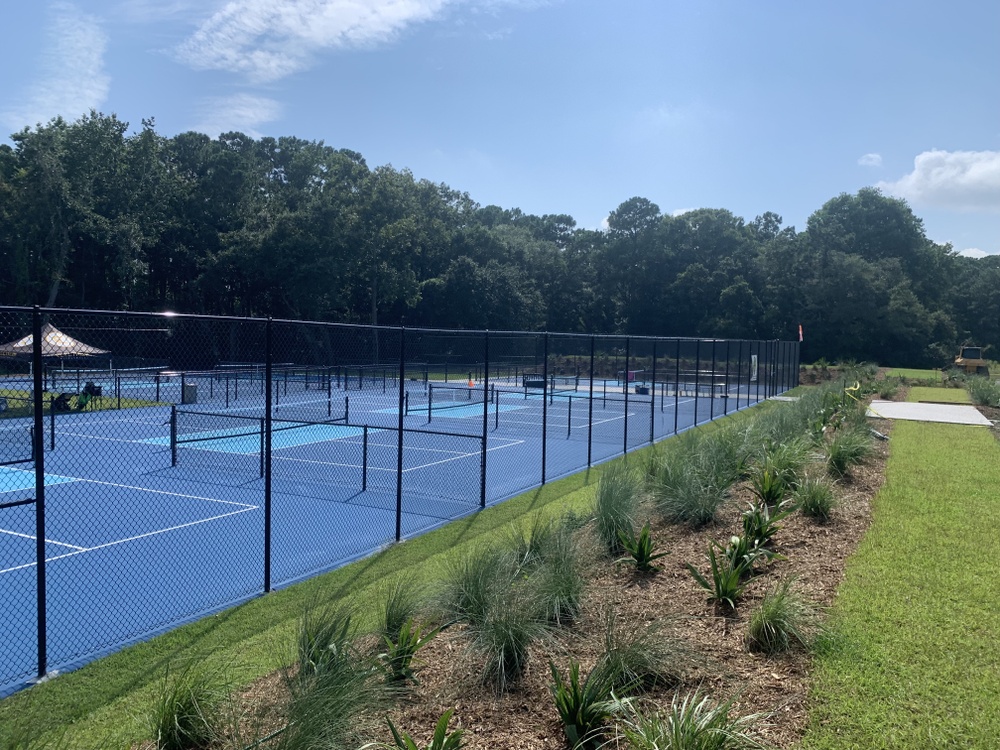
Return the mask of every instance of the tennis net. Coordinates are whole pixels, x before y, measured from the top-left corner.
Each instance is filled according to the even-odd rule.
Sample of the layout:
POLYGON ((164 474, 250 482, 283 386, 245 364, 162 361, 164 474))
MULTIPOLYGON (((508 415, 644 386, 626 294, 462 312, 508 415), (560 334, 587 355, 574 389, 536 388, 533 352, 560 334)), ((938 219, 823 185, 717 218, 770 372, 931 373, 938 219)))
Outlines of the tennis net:
POLYGON ((34 459, 34 453, 33 428, 28 425, 20 425, 0 430, 0 465, 29 462, 34 459))

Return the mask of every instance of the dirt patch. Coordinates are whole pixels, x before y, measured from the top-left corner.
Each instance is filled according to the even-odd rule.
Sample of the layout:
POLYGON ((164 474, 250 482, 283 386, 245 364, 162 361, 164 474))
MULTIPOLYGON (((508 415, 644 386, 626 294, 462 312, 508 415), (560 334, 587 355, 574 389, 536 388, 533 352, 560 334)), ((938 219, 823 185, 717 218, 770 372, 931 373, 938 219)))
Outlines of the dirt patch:
MULTIPOLYGON (((739 486, 716 524, 699 531, 652 522, 657 550, 669 552, 659 573, 639 576, 631 566, 601 558, 594 547, 583 615, 575 625, 532 649, 528 669, 515 689, 499 697, 480 682, 479 662, 468 650, 460 627, 443 632, 419 654, 419 683, 389 711, 393 722, 420 743, 426 743, 442 713, 454 709, 450 728, 464 728, 467 748, 529 750, 567 746, 550 694, 550 659, 565 673, 570 659, 578 660, 585 675, 600 653, 604 613, 613 608, 619 622, 643 625, 659 622, 688 652, 681 690, 700 688, 716 699, 734 698, 736 713, 769 712, 773 716, 762 731, 762 740, 777 748, 796 747, 806 728, 810 657, 801 647, 774 658, 749 652, 743 641, 750 615, 768 589, 790 576, 793 586, 821 608, 832 604, 848 559, 871 522, 871 500, 883 482, 888 443, 876 440, 874 457, 834 486, 838 502, 830 520, 822 525, 796 513, 786 519, 774 539, 774 547, 785 559, 775 560, 750 584, 734 616, 718 616, 684 565, 689 562, 703 569, 709 540, 724 542, 739 529, 739 513, 751 496, 746 486, 739 486)), ((255 684, 238 698, 244 712, 270 727, 280 725, 281 681, 274 675, 255 684)), ((383 717, 371 717, 371 740, 390 741, 383 717)), ((652 703, 668 706, 675 690, 657 689, 644 697, 652 703)), ((884 435, 891 430, 890 422, 878 421, 871 425, 884 435)))

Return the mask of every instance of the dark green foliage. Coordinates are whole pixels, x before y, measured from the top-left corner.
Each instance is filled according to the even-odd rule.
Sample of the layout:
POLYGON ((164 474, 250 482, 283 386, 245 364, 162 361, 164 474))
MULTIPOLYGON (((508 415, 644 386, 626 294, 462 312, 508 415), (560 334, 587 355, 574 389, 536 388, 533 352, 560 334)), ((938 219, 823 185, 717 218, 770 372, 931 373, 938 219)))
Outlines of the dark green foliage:
POLYGON ((196 666, 189 665, 177 670, 167 669, 150 713, 150 728, 158 750, 195 750, 208 747, 218 735, 218 708, 223 697, 223 690, 213 676, 196 666))
POLYGON ((751 505, 741 515, 743 534, 751 548, 760 550, 769 549, 772 538, 780 528, 780 522, 794 511, 794 507, 784 503, 777 506, 773 511, 766 503, 758 502, 751 505))
POLYGON ((379 656, 387 671, 386 679, 391 682, 416 681, 414 674, 413 660, 417 652, 431 641, 440 632, 440 628, 433 628, 423 632, 420 625, 410 620, 401 626, 395 638, 384 636, 385 650, 379 656))
POLYGON ((851 467, 865 461, 872 453, 872 438, 867 428, 857 428, 853 429, 840 429, 835 432, 826 443, 827 469, 830 475, 838 479, 847 475, 851 467))
POLYGON ((303 677, 324 675, 341 670, 351 660, 354 631, 352 624, 353 615, 347 607, 332 605, 316 605, 308 608, 300 620, 297 639, 297 651, 299 667, 299 674, 303 677))
POLYGON ((745 639, 747 647, 751 650, 773 655, 788 650, 795 642, 807 647, 816 631, 816 610, 791 589, 791 580, 785 580, 775 586, 766 593, 760 605, 751 615, 745 639))
POLYGON ((613 684, 606 673, 596 670, 592 671, 584 681, 580 681, 580 665, 572 660, 569 667, 569 680, 565 683, 557 667, 550 662, 552 681, 550 689, 567 738, 572 749, 601 747, 601 736, 608 721, 614 716, 620 705, 613 695, 613 684))
POLYGON ((385 638, 395 640, 399 635, 403 627, 415 619, 423 603, 424 593, 424 587, 416 582, 404 576, 388 582, 382 592, 383 596, 383 602, 379 614, 377 633, 385 638))
POLYGON ((793 501, 803 514, 821 523, 829 520, 836 502, 832 487, 828 481, 821 479, 806 478, 794 493, 793 501))
POLYGON ((743 565, 734 563, 721 545, 713 541, 706 555, 710 565, 710 579, 706 577, 688 562, 686 566, 698 584, 709 593, 708 601, 715 604, 725 611, 731 611, 735 609, 745 587, 744 577, 749 569, 743 565), (716 555, 716 548, 722 552, 722 556, 716 555))
POLYGON ((623 552, 621 534, 629 536, 634 535, 635 518, 641 497, 642 483, 640 476, 625 462, 619 461, 611 464, 601 476, 595 496, 594 515, 598 536, 610 556, 616 557, 623 552))
MULTIPOLYGON (((454 710, 450 709, 442 715, 437 724, 431 742, 422 750, 457 750, 464 746, 463 735, 465 730, 457 729, 450 733, 446 730, 454 710)), ((402 750, 421 750, 409 734, 399 732, 391 720, 387 718, 387 722, 393 737, 396 747, 402 750)))
POLYGON ((659 566, 653 564, 655 560, 667 556, 668 552, 655 552, 650 530, 650 524, 647 520, 637 536, 629 536, 623 531, 619 532, 621 545, 630 557, 622 558, 622 560, 631 559, 635 564, 638 571, 642 573, 650 573, 659 570, 659 566))

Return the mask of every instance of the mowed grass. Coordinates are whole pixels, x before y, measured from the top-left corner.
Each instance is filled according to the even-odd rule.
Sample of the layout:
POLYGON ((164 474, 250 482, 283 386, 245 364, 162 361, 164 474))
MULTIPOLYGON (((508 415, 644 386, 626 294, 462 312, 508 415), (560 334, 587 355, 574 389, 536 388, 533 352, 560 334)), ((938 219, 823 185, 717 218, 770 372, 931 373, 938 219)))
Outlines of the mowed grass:
MULTIPOLYGON (((802 746, 808 750, 845 748, 997 748, 1000 733, 1000 619, 995 615, 998 593, 996 561, 1000 555, 1000 446, 988 428, 898 421, 894 425, 885 485, 875 500, 873 524, 850 563, 831 615, 833 635, 816 660, 809 730, 802 746)), ((910 401, 946 393, 967 396, 964 391, 913 389, 910 401)))
POLYGON ((968 391, 963 388, 945 388, 923 387, 915 387, 910 390, 907 400, 911 402, 917 402, 922 401, 944 403, 970 404, 971 400, 968 391))
POLYGON ((887 377, 903 377, 916 380, 941 379, 941 371, 936 369, 890 368, 885 373, 887 377))

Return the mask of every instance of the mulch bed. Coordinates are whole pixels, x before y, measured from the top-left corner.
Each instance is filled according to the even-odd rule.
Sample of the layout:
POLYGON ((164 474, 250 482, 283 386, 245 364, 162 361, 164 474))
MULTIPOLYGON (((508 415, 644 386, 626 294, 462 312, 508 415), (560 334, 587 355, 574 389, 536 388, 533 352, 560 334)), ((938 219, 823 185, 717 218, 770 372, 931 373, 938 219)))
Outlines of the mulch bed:
MULTIPOLYGON (((669 704, 676 691, 702 690, 717 700, 733 698, 736 714, 767 712, 771 717, 761 726, 760 739, 777 748, 796 747, 806 729, 810 655, 800 647, 773 658, 750 652, 743 642, 750 614, 768 589, 786 578, 793 578, 793 587, 822 609, 832 604, 847 561, 871 522, 870 502, 882 484, 889 443, 876 440, 874 457, 835 485, 837 505, 830 520, 822 525, 796 512, 783 521, 773 541, 775 550, 786 559, 772 561, 748 588, 735 614, 720 617, 684 566, 689 562, 706 571, 705 553, 713 539, 724 543, 740 529, 740 512, 751 497, 747 486, 734 487, 733 498, 714 524, 698 531, 652 522, 657 551, 670 551, 661 561, 662 570, 652 575, 637 574, 632 566, 607 560, 594 548, 583 615, 573 627, 533 648, 527 671, 514 689, 499 697, 480 681, 479 661, 468 650, 459 627, 447 629, 419 653, 419 683, 389 711, 394 724, 425 744, 444 711, 455 710, 449 728, 464 728, 467 748, 527 750, 567 746, 551 697, 549 662, 554 662, 565 675, 570 658, 579 661, 584 675, 600 653, 604 614, 611 607, 621 623, 644 625, 658 622, 687 647, 691 657, 682 685, 673 690, 657 689, 642 699, 663 706, 669 704)), ((279 674, 257 682, 238 698, 244 712, 266 726, 279 726, 283 687, 279 674)), ((373 716, 365 734, 373 740, 390 741, 383 716, 373 716)), ((871 425, 885 435, 892 429, 889 422, 879 421, 871 425)))

